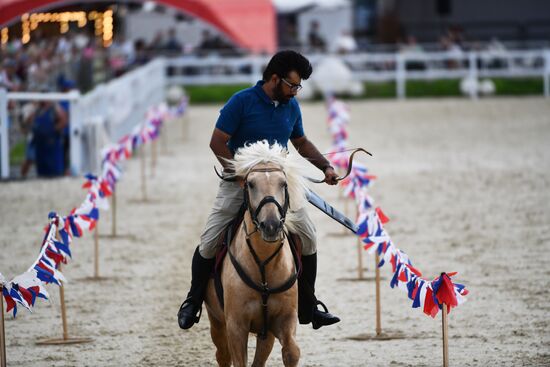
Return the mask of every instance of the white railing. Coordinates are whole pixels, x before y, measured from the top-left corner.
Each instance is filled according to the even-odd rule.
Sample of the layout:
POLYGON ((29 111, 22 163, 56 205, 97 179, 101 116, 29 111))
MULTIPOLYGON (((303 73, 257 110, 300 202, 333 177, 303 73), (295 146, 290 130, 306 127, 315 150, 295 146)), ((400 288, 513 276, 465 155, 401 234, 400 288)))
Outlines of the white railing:
MULTIPOLYGON (((351 68, 354 80, 370 82, 395 81, 397 98, 406 98, 406 81, 411 80, 459 79, 468 77, 475 78, 496 78, 540 77, 544 79, 544 96, 550 96, 550 50, 538 50, 516 51, 511 50, 493 51, 463 51, 458 50, 445 52, 363 53, 338 56, 351 68)), ((169 72, 167 83, 171 84, 192 85, 203 85, 253 83, 261 78, 261 72, 269 60, 269 56, 222 57, 216 56, 200 57, 194 56, 166 59, 169 72)), ((314 67, 326 56, 317 54, 308 56, 314 67)), ((475 99, 478 93, 474 91, 470 96, 475 99)))
POLYGON ((99 165, 99 150, 109 141, 115 141, 132 130, 134 126, 140 124, 145 120, 146 112, 150 107, 164 101, 165 81, 165 65, 163 59, 157 59, 144 66, 130 72, 105 84, 100 85, 85 95, 81 95, 77 92, 65 93, 8 93, 0 88, 0 157, 1 179, 9 178, 9 172, 8 105, 8 101, 30 101, 37 100, 60 101, 65 100, 70 102, 69 118, 70 122, 70 171, 74 175, 89 171, 98 173, 99 165), (102 135, 108 141, 99 141, 102 135))

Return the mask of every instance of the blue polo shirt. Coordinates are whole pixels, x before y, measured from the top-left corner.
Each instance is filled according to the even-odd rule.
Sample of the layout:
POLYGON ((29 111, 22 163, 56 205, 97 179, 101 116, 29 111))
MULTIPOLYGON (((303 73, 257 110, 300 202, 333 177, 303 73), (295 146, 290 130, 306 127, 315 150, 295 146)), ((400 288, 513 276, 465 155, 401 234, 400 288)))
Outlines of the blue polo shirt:
POLYGON ((278 143, 286 148, 288 140, 298 138, 304 135, 300 108, 298 103, 293 97, 288 103, 276 105, 267 95, 262 88, 264 81, 259 81, 256 85, 250 88, 240 91, 233 95, 222 109, 216 124, 217 128, 231 136, 228 143, 228 147, 233 153, 247 143, 253 143, 257 141, 266 140, 271 144, 278 143))

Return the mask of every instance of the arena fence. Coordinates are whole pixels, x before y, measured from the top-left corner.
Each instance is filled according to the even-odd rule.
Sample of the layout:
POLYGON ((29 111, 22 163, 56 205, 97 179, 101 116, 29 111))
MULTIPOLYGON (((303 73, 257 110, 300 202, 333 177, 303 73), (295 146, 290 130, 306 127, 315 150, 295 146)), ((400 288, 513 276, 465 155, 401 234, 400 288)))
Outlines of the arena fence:
MULTIPOLYGON (((453 51, 437 52, 412 51, 388 53, 364 53, 337 55, 351 70, 354 81, 373 82, 395 81, 397 98, 406 98, 406 82, 411 80, 461 79, 468 78, 476 81, 480 78, 518 78, 531 77, 544 79, 544 95, 550 98, 550 49, 528 50, 462 51, 457 49, 453 51)), ((246 83, 252 84, 261 78, 262 71, 269 60, 268 56, 223 57, 211 55, 206 57, 188 56, 167 59, 168 83, 186 85, 222 85, 246 83)), ((320 54, 307 55, 314 67, 328 56, 320 54)), ((470 85, 467 91, 472 99, 477 98, 480 89, 470 85)))
MULTIPOLYGON (((108 141, 115 141, 132 130, 138 121, 143 119, 147 110, 165 100, 165 67, 164 60, 158 59, 147 64, 105 84, 101 84, 85 95, 81 95, 77 92, 63 93, 32 93, 26 92, 8 93, 4 90, 0 90, 0 141, 1 179, 9 178, 10 173, 9 151, 9 134, 10 124, 8 116, 8 104, 12 102, 18 103, 28 101, 69 101, 70 141, 70 169, 73 176, 86 172, 93 172, 97 173, 100 168, 99 151, 108 141)), ((11 123, 11 128, 16 128, 15 124, 11 123)))

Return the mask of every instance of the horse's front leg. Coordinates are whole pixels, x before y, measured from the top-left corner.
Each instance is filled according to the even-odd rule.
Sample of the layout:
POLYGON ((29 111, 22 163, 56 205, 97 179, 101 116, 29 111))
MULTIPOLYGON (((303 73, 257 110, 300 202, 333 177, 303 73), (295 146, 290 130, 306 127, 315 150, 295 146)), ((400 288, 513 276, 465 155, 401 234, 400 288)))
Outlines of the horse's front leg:
POLYGON ((272 350, 275 338, 272 333, 268 332, 266 339, 261 339, 258 335, 257 337, 256 350, 254 360, 251 367, 261 367, 265 366, 265 364, 272 350))
POLYGON ((216 354, 216 358, 219 367, 231 367, 231 358, 229 349, 227 339, 225 324, 214 317, 208 312, 210 323, 210 330, 212 339, 217 349, 216 354))
POLYGON ((247 363, 247 348, 249 329, 249 321, 239 319, 235 317, 226 317, 226 329, 229 349, 234 367, 246 367, 247 363))
POLYGON ((277 325, 274 329, 275 336, 278 338, 282 346, 282 356, 284 367, 293 367, 298 366, 300 355, 300 351, 295 338, 297 322, 296 318, 296 314, 293 313, 289 315, 281 316, 275 324, 277 325))

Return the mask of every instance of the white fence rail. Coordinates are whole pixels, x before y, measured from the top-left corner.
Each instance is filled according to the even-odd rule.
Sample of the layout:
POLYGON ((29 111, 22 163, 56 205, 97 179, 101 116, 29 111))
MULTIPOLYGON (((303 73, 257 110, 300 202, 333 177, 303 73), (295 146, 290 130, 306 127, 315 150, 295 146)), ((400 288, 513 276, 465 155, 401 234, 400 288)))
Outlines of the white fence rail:
MULTIPOLYGON (((406 98, 406 81, 411 80, 459 79, 468 77, 475 78, 496 78, 540 77, 544 79, 544 96, 550 96, 550 50, 506 51, 475 51, 465 52, 457 50, 448 52, 412 52, 390 53, 370 53, 352 54, 339 56, 352 71, 354 80, 369 82, 396 81, 396 95, 400 98, 406 98)), ((252 84, 261 78, 261 73, 270 57, 254 56, 228 58, 216 56, 200 57, 193 56, 167 59, 168 84, 195 85, 234 84, 245 83, 252 84)), ((317 54, 308 56, 314 67, 326 56, 317 54)), ((475 90, 470 97, 477 98, 475 90)))
POLYGON ((0 157, 1 179, 9 178, 9 144, 8 101, 70 101, 69 115, 70 125, 70 172, 75 175, 85 172, 98 172, 100 166, 99 157, 99 150, 110 141, 115 141, 132 130, 134 126, 144 122, 146 111, 152 106, 164 101, 165 79, 165 65, 163 59, 158 59, 142 67, 126 74, 119 78, 98 86, 87 94, 81 96, 78 92, 64 93, 8 93, 0 88, 0 157))

